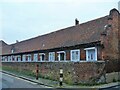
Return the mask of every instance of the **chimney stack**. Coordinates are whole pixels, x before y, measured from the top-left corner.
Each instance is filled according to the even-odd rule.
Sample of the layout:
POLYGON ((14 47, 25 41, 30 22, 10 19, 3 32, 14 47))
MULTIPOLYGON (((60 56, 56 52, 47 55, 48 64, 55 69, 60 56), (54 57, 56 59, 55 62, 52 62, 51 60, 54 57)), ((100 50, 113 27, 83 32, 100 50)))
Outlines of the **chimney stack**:
POLYGON ((17 43, 20 41, 16 40, 16 44, 17 43))
POLYGON ((79 23, 78 19, 76 17, 75 21, 75 25, 78 25, 79 23))

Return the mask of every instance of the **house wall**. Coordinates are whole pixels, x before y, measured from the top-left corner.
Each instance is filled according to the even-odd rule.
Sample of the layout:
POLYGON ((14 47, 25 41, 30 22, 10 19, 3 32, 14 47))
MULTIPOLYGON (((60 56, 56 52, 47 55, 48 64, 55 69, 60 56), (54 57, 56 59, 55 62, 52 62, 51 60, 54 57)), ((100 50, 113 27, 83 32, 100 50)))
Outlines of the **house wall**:
POLYGON ((70 61, 70 50, 66 50, 66 60, 70 61))
POLYGON ((58 54, 55 50, 55 61, 58 61, 58 54))
MULTIPOLYGON (((38 61, 42 61, 40 59, 40 53, 44 53, 45 55, 45 60, 43 61, 49 61, 49 52, 55 52, 55 61, 59 61, 58 58, 58 54, 59 56, 58 52, 63 51, 66 53, 66 60, 64 61, 71 61, 71 50, 80 50, 80 61, 86 61, 86 52, 85 47, 81 47, 79 46, 78 48, 74 47, 70 48, 72 47, 70 47, 66 49, 60 50, 56 51, 58 50, 54 51, 56 50, 52 51, 48 51, 40 52, 30 53, 24 54, 20 54, 21 56, 21 61, 29 61, 27 59, 29 54, 30 56, 31 54, 31 61, 34 61, 34 54, 38 54, 38 61), (25 60, 23 60, 23 55, 27 55, 25 57, 25 60)), ((102 47, 100 46, 93 46, 91 47, 96 47, 97 49, 97 59, 98 61, 102 60, 102 47)), ((18 55, 13 55, 13 57, 16 57, 18 55)), ((8 56, 7 55, 7 57, 8 57, 8 56)))
MULTIPOLYGON (((69 48, 67 50, 61 50, 61 51, 65 51, 66 54, 66 61, 70 61, 71 60, 71 50, 76 50, 76 49, 79 49, 80 50, 80 59, 81 61, 86 61, 86 50, 84 50, 85 48, 82 47, 76 48, 74 49, 74 48, 69 48)), ((98 60, 102 60, 102 48, 100 46, 97 46, 97 57, 98 57, 98 60)), ((58 53, 57 52, 59 52, 59 51, 55 51, 55 61, 58 61, 58 53)), ((48 59, 50 59, 48 58, 48 59)), ((49 56, 48 56, 49 57, 49 56)))
MULTIPOLYGON (((36 65, 39 65, 39 78, 40 76, 43 77, 48 78, 54 80, 58 80, 59 82, 59 71, 61 67, 63 69, 63 73, 64 79, 63 81, 70 84, 87 83, 91 84, 96 83, 102 80, 99 79, 101 78, 99 77, 104 76, 105 72, 104 73, 105 66, 105 62, 95 62, 97 63, 91 62, 65 62, 67 63, 61 62, 39 62, 41 63, 33 62, 8 62, 10 63, 6 62, 2 62, 3 67, 7 67, 12 70, 16 70, 20 73, 21 72, 26 72, 26 73, 28 72, 32 74, 37 75, 35 74, 36 70, 36 65)), ((105 77, 104 80, 101 82, 105 82, 105 77)))
POLYGON ((102 55, 102 47, 97 47, 97 54, 98 60, 103 60, 102 55))
POLYGON ((118 20, 118 26, 119 24, 118 29, 119 30, 118 33, 119 45, 118 44, 119 54, 119 61, 120 59, 120 14, 118 20))
POLYGON ((81 47, 80 52, 80 59, 85 61, 86 59, 86 52, 83 47, 82 49, 81 47))
POLYGON ((109 16, 108 17, 108 25, 112 25, 110 26, 109 26, 106 28, 104 28, 107 32, 106 36, 102 36, 103 40, 103 43, 104 47, 102 51, 102 53, 103 59, 108 60, 118 60, 120 52, 119 54, 120 47, 119 49, 118 46, 119 48, 119 43, 120 39, 118 38, 120 38, 119 34, 120 30, 119 27, 120 23, 119 25, 119 20, 118 20, 120 16, 119 12, 115 9, 112 9, 110 12, 109 16))
POLYGON ((106 61, 106 72, 108 73, 115 72, 119 72, 120 70, 119 66, 120 64, 120 21, 119 23, 120 19, 120 14, 116 9, 112 9, 110 12, 109 16, 108 17, 108 25, 112 25, 106 28, 107 33, 105 34, 107 35, 102 35, 103 44, 102 53, 102 59, 106 61))

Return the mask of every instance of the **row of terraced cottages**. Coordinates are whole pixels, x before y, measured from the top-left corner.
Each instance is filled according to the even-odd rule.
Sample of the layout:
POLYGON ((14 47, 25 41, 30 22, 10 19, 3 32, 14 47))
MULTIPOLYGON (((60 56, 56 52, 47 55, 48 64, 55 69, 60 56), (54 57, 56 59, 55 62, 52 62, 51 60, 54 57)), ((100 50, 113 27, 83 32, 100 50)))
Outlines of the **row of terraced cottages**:
POLYGON ((7 44, 3 41, 1 41, 2 47, 2 53, 1 58, 2 62, 44 62, 65 61, 63 62, 69 61, 73 61, 77 62, 82 61, 95 61, 113 59, 118 59, 119 57, 119 53, 120 47, 119 49, 120 41, 120 31, 119 29, 120 25, 118 21, 119 21, 120 17, 119 11, 115 9, 112 9, 109 15, 84 23, 81 24, 80 25, 78 20, 75 20, 75 26, 73 26, 63 29, 44 35, 33 38, 19 42, 17 41, 16 43, 9 45, 7 44))
MULTIPOLYGON (((39 66, 39 71, 41 76, 50 78, 54 80, 58 80, 59 76, 59 68, 63 68, 64 73, 63 77, 65 81, 63 82, 76 84, 77 83, 88 83, 93 85, 93 83, 105 83, 107 79, 106 78, 106 73, 115 72, 119 72, 120 70, 118 66, 120 65, 120 14, 118 10, 114 9, 112 9, 109 14, 103 17, 80 24, 78 20, 76 18, 75 23, 75 25, 70 27, 65 28, 57 31, 40 36, 26 40, 14 43, 9 45, 4 42, 5 41, 0 41, 0 58, 2 62, 2 66, 4 67, 4 66, 10 69, 15 70, 32 73, 34 73, 36 66, 39 66)), ((111 81, 115 80, 115 79, 112 75, 113 79, 112 78, 111 81)))
POLYGON ((75 62, 80 61, 97 61, 97 48, 95 47, 91 47, 89 48, 85 48, 83 52, 86 52, 86 55, 83 57, 86 57, 84 60, 80 58, 81 54, 82 54, 80 49, 76 49, 64 51, 52 52, 46 53, 42 52, 44 53, 32 53, 32 54, 30 53, 18 55, 13 55, 3 56, 2 59, 3 62, 40 62, 38 61, 43 62, 50 61, 48 62, 61 61, 71 61, 75 62))

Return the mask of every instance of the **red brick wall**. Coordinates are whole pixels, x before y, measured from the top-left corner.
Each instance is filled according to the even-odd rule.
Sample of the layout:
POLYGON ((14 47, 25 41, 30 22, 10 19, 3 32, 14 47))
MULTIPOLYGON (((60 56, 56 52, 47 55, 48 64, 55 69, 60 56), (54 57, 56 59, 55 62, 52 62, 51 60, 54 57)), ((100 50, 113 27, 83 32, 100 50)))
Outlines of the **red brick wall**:
POLYGON ((119 14, 118 25, 119 25, 118 28, 119 31, 118 32, 119 43, 118 47, 119 45, 118 50, 119 48, 119 60, 120 60, 120 16, 119 14))
POLYGON ((33 62, 34 58, 34 54, 31 54, 31 59, 33 62))
POLYGON ((111 20, 112 19, 108 20, 108 25, 111 25, 111 27, 108 27, 107 30, 107 35, 106 36, 102 36, 103 38, 103 43, 104 47, 102 51, 102 55, 103 53, 102 57, 103 55, 104 59, 108 60, 107 59, 109 60, 112 59, 113 60, 118 59, 119 55, 119 47, 118 49, 119 45, 119 42, 118 44, 119 40, 118 33, 120 30, 117 28, 119 27, 118 24, 118 20, 119 14, 117 10, 114 9, 110 11, 110 13, 109 17, 110 17, 113 19, 111 20))
POLYGON ((106 74, 104 73, 105 71, 104 67, 105 69, 105 63, 101 62, 102 63, 98 62, 97 63, 91 62, 85 62, 83 63, 75 63, 74 65, 74 69, 76 76, 75 80, 78 80, 75 82, 82 83, 91 83, 95 81, 93 80, 99 79, 101 74, 106 74))
POLYGON ((63 69, 64 82, 69 83, 87 83, 91 84, 92 83, 96 83, 103 74, 104 76, 104 71, 105 63, 103 62, 95 62, 97 63, 89 62, 74 62, 76 63, 72 62, 64 62, 66 63, 62 62, 38 62, 40 63, 34 62, 12 62, 8 63, 6 62, 1 64, 4 66, 6 66, 10 68, 15 68, 13 69, 20 71, 18 72, 23 71, 27 72, 28 71, 32 73, 35 73, 36 69, 36 65, 38 64, 39 66, 39 75, 44 77, 48 77, 54 80, 58 80, 59 82, 59 71, 62 66, 63 69))
POLYGON ((98 60, 103 60, 102 57, 102 47, 97 47, 97 54, 98 60))
POLYGON ((40 54, 38 52, 38 61, 40 61, 40 54))
POLYGON ((55 60, 58 61, 58 54, 59 53, 55 52, 55 60))
POLYGON ((70 50, 66 50, 66 60, 70 60, 70 50))
POLYGON ((45 53, 45 61, 48 61, 49 59, 49 52, 45 53))
POLYGON ((105 68, 107 73, 116 72, 120 72, 120 66, 119 68, 120 63, 120 59, 118 60, 107 60, 106 63, 106 67, 105 68))
POLYGON ((86 60, 86 52, 83 47, 82 49, 81 47, 80 52, 80 60, 86 60))

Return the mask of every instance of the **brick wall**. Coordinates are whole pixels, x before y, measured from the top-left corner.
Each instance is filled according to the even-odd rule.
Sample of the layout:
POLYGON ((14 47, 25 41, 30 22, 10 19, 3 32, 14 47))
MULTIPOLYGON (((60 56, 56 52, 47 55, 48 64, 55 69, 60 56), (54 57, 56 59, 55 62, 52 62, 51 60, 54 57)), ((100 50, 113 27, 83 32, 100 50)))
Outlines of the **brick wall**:
POLYGON ((106 63, 106 68, 105 66, 106 73, 119 72, 120 72, 120 66, 119 68, 120 62, 120 60, 118 59, 114 60, 107 60, 106 63))
POLYGON ((90 62, 39 62, 41 63, 32 62, 28 63, 30 62, 3 62, 2 65, 5 66, 9 67, 10 68, 14 68, 18 70, 19 71, 30 71, 30 72, 35 74, 36 65, 38 64, 39 66, 39 76, 46 77, 50 79, 57 80, 59 80, 59 70, 62 66, 63 69, 64 75, 64 82, 71 84, 80 83, 90 83, 88 84, 98 82, 101 76, 105 74, 104 71, 105 63, 103 62, 94 62, 96 63, 90 62))
POLYGON ((103 44, 104 46, 102 54, 103 54, 104 59, 108 60, 112 59, 110 60, 114 59, 112 60, 117 59, 119 58, 119 50, 120 48, 118 48, 119 46, 119 39, 120 37, 118 36, 120 31, 119 28, 119 21, 118 23, 119 19, 118 21, 120 14, 119 16, 119 12, 115 9, 112 9, 110 12, 109 16, 108 17, 108 25, 110 25, 112 26, 108 26, 106 29, 107 33, 106 36, 102 36, 103 38, 103 44))
POLYGON ((120 16, 119 14, 118 25, 119 25, 118 28, 119 31, 118 32, 119 43, 118 47, 119 51, 119 61, 120 59, 120 16))

